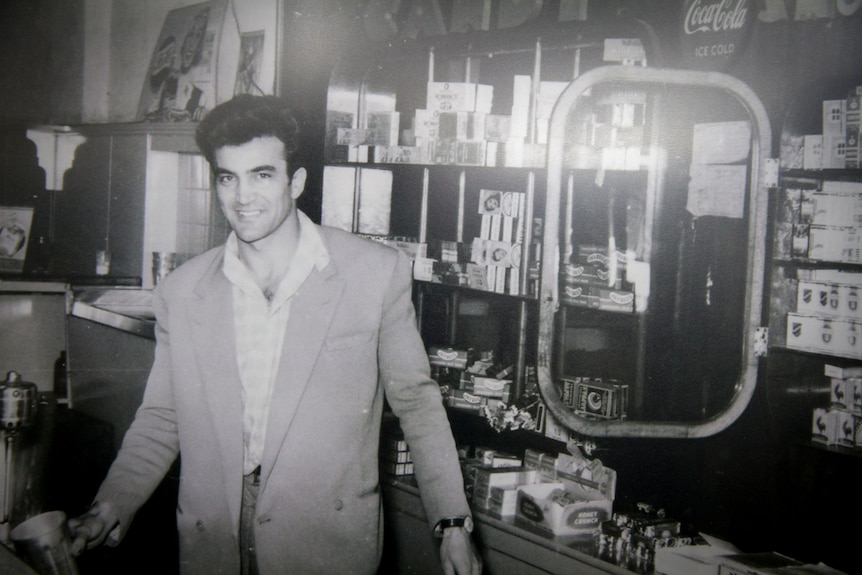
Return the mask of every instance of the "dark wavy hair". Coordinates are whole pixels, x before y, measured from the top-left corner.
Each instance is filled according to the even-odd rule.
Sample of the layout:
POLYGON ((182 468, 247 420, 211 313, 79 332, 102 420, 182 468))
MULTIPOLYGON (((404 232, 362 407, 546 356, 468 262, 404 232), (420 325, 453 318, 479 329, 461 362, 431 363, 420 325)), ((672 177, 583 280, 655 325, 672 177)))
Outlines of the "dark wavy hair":
POLYGON ((196 132, 196 139, 198 146, 211 166, 215 168, 215 153, 220 147, 241 145, 259 137, 274 136, 284 143, 286 161, 290 172, 294 170, 299 144, 299 126, 288 105, 276 96, 259 96, 248 94, 241 94, 217 106, 207 113, 198 126, 196 132))

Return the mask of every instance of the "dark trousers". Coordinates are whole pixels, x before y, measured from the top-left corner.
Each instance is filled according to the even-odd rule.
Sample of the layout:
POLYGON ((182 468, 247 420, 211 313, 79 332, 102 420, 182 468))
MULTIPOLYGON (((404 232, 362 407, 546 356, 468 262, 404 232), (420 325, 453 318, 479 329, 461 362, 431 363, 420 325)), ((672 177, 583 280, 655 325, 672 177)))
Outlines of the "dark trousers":
POLYGON ((241 514, 240 523, 240 546, 242 575, 258 575, 254 533, 254 516, 260 481, 259 467, 254 472, 244 476, 241 514))

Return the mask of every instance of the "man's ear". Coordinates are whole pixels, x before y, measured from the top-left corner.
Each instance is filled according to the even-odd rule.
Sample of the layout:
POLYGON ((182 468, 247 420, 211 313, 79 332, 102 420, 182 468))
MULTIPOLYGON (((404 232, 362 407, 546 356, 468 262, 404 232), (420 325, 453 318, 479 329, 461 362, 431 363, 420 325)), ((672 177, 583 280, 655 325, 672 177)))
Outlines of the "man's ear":
POLYGON ((306 168, 298 168, 294 173, 291 179, 290 185, 291 187, 291 197, 295 200, 299 198, 304 191, 307 174, 306 168))

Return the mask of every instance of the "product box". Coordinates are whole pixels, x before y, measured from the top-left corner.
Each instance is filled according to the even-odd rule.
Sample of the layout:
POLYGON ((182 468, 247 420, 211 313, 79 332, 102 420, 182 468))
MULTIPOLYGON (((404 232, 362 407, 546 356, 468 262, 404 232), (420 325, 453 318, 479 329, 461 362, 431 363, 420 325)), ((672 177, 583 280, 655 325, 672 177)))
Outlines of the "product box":
POLYGON ((579 414, 602 419, 614 419, 626 417, 628 387, 615 382, 606 382, 594 380, 582 379, 575 386, 573 410, 579 414))
POLYGON ((423 164, 430 163, 431 159, 428 147, 422 146, 406 146, 392 145, 384 146, 378 145, 374 147, 373 158, 375 163, 423 164))
POLYGON ((560 483, 542 483, 518 487, 516 514, 516 522, 522 522, 557 536, 592 536, 602 523, 610 517, 612 512, 612 502, 596 490, 581 490, 575 493, 567 491, 567 484, 560 483))
POLYGON ((561 279, 566 285, 607 285, 610 277, 610 273, 606 266, 602 265, 577 263, 571 263, 565 265, 562 270, 561 279))
POLYGON ((440 111, 438 118, 438 139, 450 139, 467 141, 484 139, 485 129, 486 113, 474 112, 452 111, 454 112, 440 111))
POLYGON ((828 409, 820 408, 813 409, 812 429, 811 440, 816 443, 827 445, 832 445, 836 444, 838 435, 838 419, 837 412, 828 409))
POLYGON ((366 128, 367 132, 365 144, 376 146, 396 146, 398 143, 398 139, 400 120, 400 113, 396 111, 377 111, 366 113, 366 128))
POLYGON ((432 141, 437 139, 439 128, 439 110, 417 109, 414 115, 413 133, 417 142, 421 140, 432 141))
POLYGON ((835 444, 842 447, 852 448, 855 444, 855 434, 856 436, 855 422, 853 414, 844 410, 832 410, 836 415, 836 435, 835 444))
POLYGON ((490 490, 490 494, 487 500, 487 511, 491 514, 500 517, 513 517, 516 512, 518 487, 513 488, 493 487, 490 490))
POLYGON ((862 339, 860 335, 862 331, 862 325, 854 321, 824 316, 807 315, 789 312, 787 316, 786 343, 788 348, 850 358, 862 358, 862 339))
POLYGON ((848 384, 846 391, 849 397, 849 405, 848 410, 857 415, 862 415, 862 378, 853 377, 847 379, 848 384))
POLYGON ((434 260, 427 258, 417 258, 413 260, 413 279, 420 281, 431 281, 433 277, 433 266, 434 260))
POLYGON ((848 410, 852 407, 853 395, 852 383, 846 379, 840 379, 832 378, 830 385, 830 405, 833 409, 848 410))
POLYGON ((471 500, 472 504, 472 508, 500 518, 507 517, 514 517, 517 503, 517 488, 511 488, 493 487, 487 495, 480 491, 478 496, 475 491, 471 500))
POLYGON ((803 168, 807 170, 819 170, 823 168, 823 137, 821 133, 820 135, 805 135, 803 141, 803 168))
POLYGON ((823 282, 815 282, 800 280, 797 287, 797 298, 796 311, 800 313, 806 313, 823 314, 834 316, 840 315, 839 308, 838 286, 836 285, 823 282))
POLYGON ((846 160, 846 143, 845 134, 838 136, 823 136, 822 153, 822 169, 844 169, 846 160))
POLYGON ((432 268, 432 273, 431 282, 438 283, 449 285, 468 286, 469 279, 463 264, 434 261, 432 268))
POLYGON ((606 287, 590 286, 590 290, 597 300, 599 310, 618 312, 634 312, 634 303, 635 297, 633 291, 612 289, 606 287))
POLYGON ((811 225, 809 229, 809 238, 808 257, 815 260, 854 263, 862 263, 862 228, 856 227, 827 227, 811 225))
POLYGON ((478 396, 463 390, 457 389, 451 389, 446 401, 448 406, 467 411, 473 411, 478 412, 484 406, 488 406, 488 398, 478 396))
POLYGON ((816 225, 841 227, 862 225, 862 196, 855 194, 843 194, 813 193, 806 198, 805 203, 811 205, 805 207, 806 211, 810 211, 811 217, 811 223, 816 225))
POLYGON ((336 145, 355 146, 366 144, 368 135, 367 130, 358 128, 340 127, 337 130, 336 145))
POLYGON ((474 459, 481 462, 483 466, 490 469, 503 468, 516 468, 523 467, 523 463, 522 459, 514 454, 500 451, 484 447, 476 447, 475 452, 474 459))
POLYGON ((603 266, 608 269, 613 266, 617 266, 618 270, 624 270, 628 261, 628 257, 626 253, 618 250, 614 252, 612 258, 608 253, 607 246, 591 245, 579 245, 577 255, 578 260, 585 263, 603 266))
POLYGON ((501 399, 507 404, 509 397, 511 380, 501 379, 476 375, 472 375, 468 381, 465 390, 479 396, 489 397, 501 399))
POLYGON ((446 140, 438 140, 435 146, 432 161, 436 164, 477 166, 483 166, 485 162, 485 149, 486 143, 484 140, 474 141, 465 141, 448 139, 446 140))
POLYGON ((490 142, 504 143, 509 139, 511 132, 511 116, 507 115, 491 114, 487 114, 485 120, 485 125, 484 139, 490 142))
POLYGON ((570 454, 560 453, 555 461, 557 481, 561 481, 567 485, 567 490, 574 492, 587 492, 594 496, 601 496, 612 501, 615 497, 616 481, 616 471, 603 465, 600 459, 588 460, 581 456, 576 457, 570 454))
POLYGON ((444 347, 430 346, 428 352, 429 363, 433 366, 450 367, 463 370, 467 368, 469 361, 470 351, 465 349, 458 349, 451 347, 444 347))
POLYGON ((494 467, 484 466, 476 469, 474 480, 474 490, 477 488, 484 489, 488 495, 492 487, 501 487, 512 488, 523 485, 536 483, 539 479, 538 471, 521 466, 509 468, 507 467, 494 467))
POLYGON ((561 302, 569 305, 594 309, 598 309, 599 305, 598 296, 591 293, 590 286, 584 285, 563 285, 560 294, 561 302))
POLYGON ((845 113, 846 99, 833 99, 822 101, 822 134, 826 136, 844 136, 846 128, 845 123, 845 113))
POLYGON ((460 242, 448 240, 431 240, 428 245, 428 253, 430 257, 446 263, 456 263, 469 262, 472 252, 472 243, 460 242))
POLYGON ((797 291, 797 304, 796 309, 797 313, 818 314, 838 317, 851 320, 862 320, 862 308, 859 304, 859 287, 855 285, 848 285, 823 281, 799 280, 797 291))
POLYGON ((493 95, 493 85, 457 82, 427 82, 427 94, 426 109, 441 112, 454 112, 458 111, 471 112, 481 112, 490 113, 493 95))

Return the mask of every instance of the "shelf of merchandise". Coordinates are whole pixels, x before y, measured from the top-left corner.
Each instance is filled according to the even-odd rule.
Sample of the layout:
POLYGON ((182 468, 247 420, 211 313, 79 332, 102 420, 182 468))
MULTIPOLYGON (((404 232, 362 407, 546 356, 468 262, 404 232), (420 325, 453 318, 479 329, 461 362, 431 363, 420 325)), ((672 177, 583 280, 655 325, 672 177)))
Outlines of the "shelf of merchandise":
MULTIPOLYGON (((326 165, 389 170, 392 180, 390 236, 407 237, 423 245, 435 240, 468 243, 480 235, 482 217, 478 209, 481 189, 521 193, 526 201, 522 219, 520 260, 517 264, 517 286, 502 293, 416 280, 414 295, 421 329, 427 345, 470 345, 459 334, 458 309, 466 301, 485 300, 493 313, 506 313, 501 323, 517 326, 506 334, 515 342, 504 346, 508 351, 502 362, 514 365, 510 396, 515 403, 525 391, 527 366, 536 364, 538 272, 529 273, 530 259, 540 238, 533 237, 533 221, 544 214, 545 178, 544 137, 553 103, 539 90, 547 80, 560 90, 584 70, 605 64, 604 37, 588 38, 566 25, 543 27, 541 34, 528 30, 466 34, 456 37, 393 42, 346 56, 331 75, 327 104, 326 165), (339 127, 366 131, 368 112, 383 110, 396 111, 404 128, 420 109, 426 108, 428 82, 459 82, 493 86, 491 115, 526 114, 525 159, 511 162, 493 161, 446 162, 439 157, 403 158, 410 161, 373 161, 374 149, 338 144, 339 127), (515 76, 531 77, 523 108, 516 104, 515 76), (440 313, 447 318, 441 334, 428 331, 430 313, 440 313), (367 152, 369 162, 355 161, 367 152), (439 302, 442 293, 446 303, 430 305, 431 300, 439 302)), ((352 231, 360 233, 361 170, 355 170, 352 231)), ((636 21, 605 32, 612 37, 638 37, 645 32, 636 21)))
MULTIPOLYGON (((862 273, 862 261, 857 262, 837 259, 833 261, 809 258, 793 246, 794 216, 787 194, 787 189, 803 189, 815 192, 822 189, 823 182, 862 182, 862 170, 843 170, 835 169, 821 170, 781 169, 779 183, 773 199, 772 221, 773 249, 771 263, 770 331, 769 344, 770 349, 785 350, 810 356, 815 359, 841 358, 847 364, 858 362, 862 366, 862 357, 830 353, 824 350, 804 350, 787 346, 786 336, 787 328, 787 313, 797 311, 797 291, 800 272, 823 270, 837 270, 843 272, 862 273)), ((822 316, 827 319, 833 316, 822 316)))

